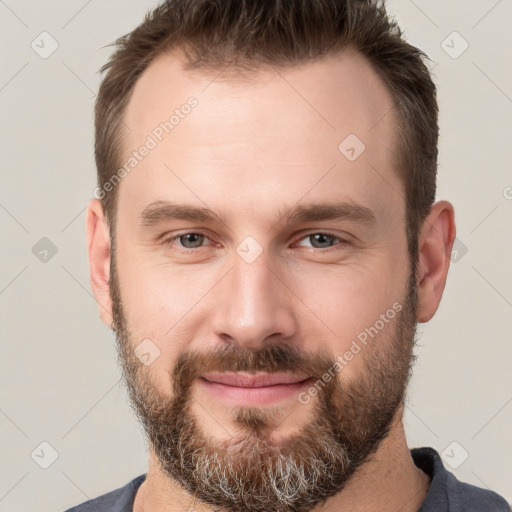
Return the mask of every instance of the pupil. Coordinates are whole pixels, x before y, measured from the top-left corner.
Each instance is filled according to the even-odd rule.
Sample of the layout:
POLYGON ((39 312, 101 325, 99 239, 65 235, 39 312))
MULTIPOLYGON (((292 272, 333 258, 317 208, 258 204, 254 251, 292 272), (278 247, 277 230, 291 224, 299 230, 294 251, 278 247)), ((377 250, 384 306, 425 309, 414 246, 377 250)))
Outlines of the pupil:
POLYGON ((312 245, 316 247, 319 245, 314 245, 318 242, 321 246, 324 246, 327 242, 327 245, 329 245, 329 241, 333 238, 331 235, 319 234, 312 235, 312 237, 313 242, 312 245))
POLYGON ((203 240, 204 236, 200 234, 194 233, 190 234, 188 234, 180 236, 180 241, 182 245, 188 248, 192 247, 196 247, 200 246, 203 240))

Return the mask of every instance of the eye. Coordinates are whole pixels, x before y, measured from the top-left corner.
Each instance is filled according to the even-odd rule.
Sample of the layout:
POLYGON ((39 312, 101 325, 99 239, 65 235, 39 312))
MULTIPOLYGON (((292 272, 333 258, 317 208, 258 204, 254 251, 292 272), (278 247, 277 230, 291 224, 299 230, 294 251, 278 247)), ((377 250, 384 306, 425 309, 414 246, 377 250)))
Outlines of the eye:
POLYGON ((342 245, 349 243, 344 240, 333 234, 325 232, 319 232, 315 233, 311 233, 304 237, 299 240, 304 241, 310 240, 311 245, 303 245, 302 243, 296 244, 304 247, 312 247, 318 249, 327 249, 331 247, 336 244, 336 240, 342 245))
MULTIPOLYGON (((197 232, 187 232, 172 236, 163 242, 168 246, 177 245, 178 250, 194 250, 209 245, 213 245, 210 240, 205 234, 197 232), (205 244, 205 241, 209 241, 210 243, 205 244)), ((315 232, 301 237, 298 241, 297 246, 306 247, 310 247, 316 249, 328 249, 336 245, 346 245, 348 242, 331 233, 325 232, 315 232), (309 240, 310 244, 306 244, 309 240)))
POLYGON ((166 244, 171 245, 177 243, 179 248, 188 249, 195 249, 200 248, 205 240, 209 240, 207 236, 201 233, 195 232, 189 232, 173 236, 165 241, 166 244))

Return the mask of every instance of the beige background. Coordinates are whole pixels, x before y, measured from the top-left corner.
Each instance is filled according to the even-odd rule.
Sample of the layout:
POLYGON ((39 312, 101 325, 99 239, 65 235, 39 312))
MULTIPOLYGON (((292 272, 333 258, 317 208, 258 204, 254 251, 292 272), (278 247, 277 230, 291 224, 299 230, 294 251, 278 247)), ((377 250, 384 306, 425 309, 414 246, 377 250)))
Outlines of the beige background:
MULTIPOLYGON (((0 512, 58 511, 123 485, 146 470, 147 450, 140 428, 128 406, 115 359, 113 334, 101 324, 89 289, 83 215, 95 185, 92 110, 99 79, 97 72, 110 51, 101 47, 133 28, 156 2, 148 0, 56 0, 50 1, 0 0, 1 59, 0 100, 2 114, 0 212, 2 249, 0 257, 1 372, 0 411, 1 447, 0 512)), ((420 356, 410 389, 405 421, 410 446, 432 446, 445 454, 445 462, 459 479, 498 491, 512 502, 512 269, 512 211, 511 134, 512 104, 511 49, 512 1, 393 0, 388 3, 411 42, 425 50, 434 61, 441 113, 439 197, 455 204, 458 229, 457 249, 441 307, 432 322, 421 326, 420 356)))

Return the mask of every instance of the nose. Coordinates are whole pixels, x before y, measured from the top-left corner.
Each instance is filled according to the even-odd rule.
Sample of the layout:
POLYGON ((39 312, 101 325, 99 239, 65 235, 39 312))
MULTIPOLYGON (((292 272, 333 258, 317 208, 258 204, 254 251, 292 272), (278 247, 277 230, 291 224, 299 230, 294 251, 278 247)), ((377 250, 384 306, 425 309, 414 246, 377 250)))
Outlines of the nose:
POLYGON ((276 271, 270 268, 268 260, 264 252, 255 261, 248 263, 236 255, 234 266, 222 284, 222 289, 216 305, 213 322, 213 329, 215 334, 224 341, 252 350, 263 348, 267 345, 292 336, 296 331, 296 320, 293 313, 292 296, 280 280, 276 276, 276 271))

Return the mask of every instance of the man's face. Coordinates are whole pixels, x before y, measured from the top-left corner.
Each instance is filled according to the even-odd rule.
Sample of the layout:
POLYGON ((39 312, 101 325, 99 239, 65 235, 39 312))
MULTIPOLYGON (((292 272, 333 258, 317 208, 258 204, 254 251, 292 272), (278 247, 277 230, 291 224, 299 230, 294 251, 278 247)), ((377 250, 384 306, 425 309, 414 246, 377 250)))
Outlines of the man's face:
POLYGON ((182 70, 180 58, 170 55, 158 57, 138 81, 124 120, 130 129, 123 141, 126 159, 151 137, 157 143, 118 186, 115 255, 111 292, 120 353, 131 396, 164 471, 202 500, 229 510, 308 510, 322 499, 338 492, 385 436, 401 405, 410 368, 415 324, 416 291, 406 244, 404 187, 396 170, 393 135, 396 126, 391 97, 370 66, 355 53, 345 53, 293 69, 264 69, 250 80, 207 76, 182 70), (154 130, 193 96, 198 102, 168 134, 154 130), (213 211, 219 218, 184 218, 176 204, 213 211), (340 207, 336 217, 329 216, 321 205, 340 207))

